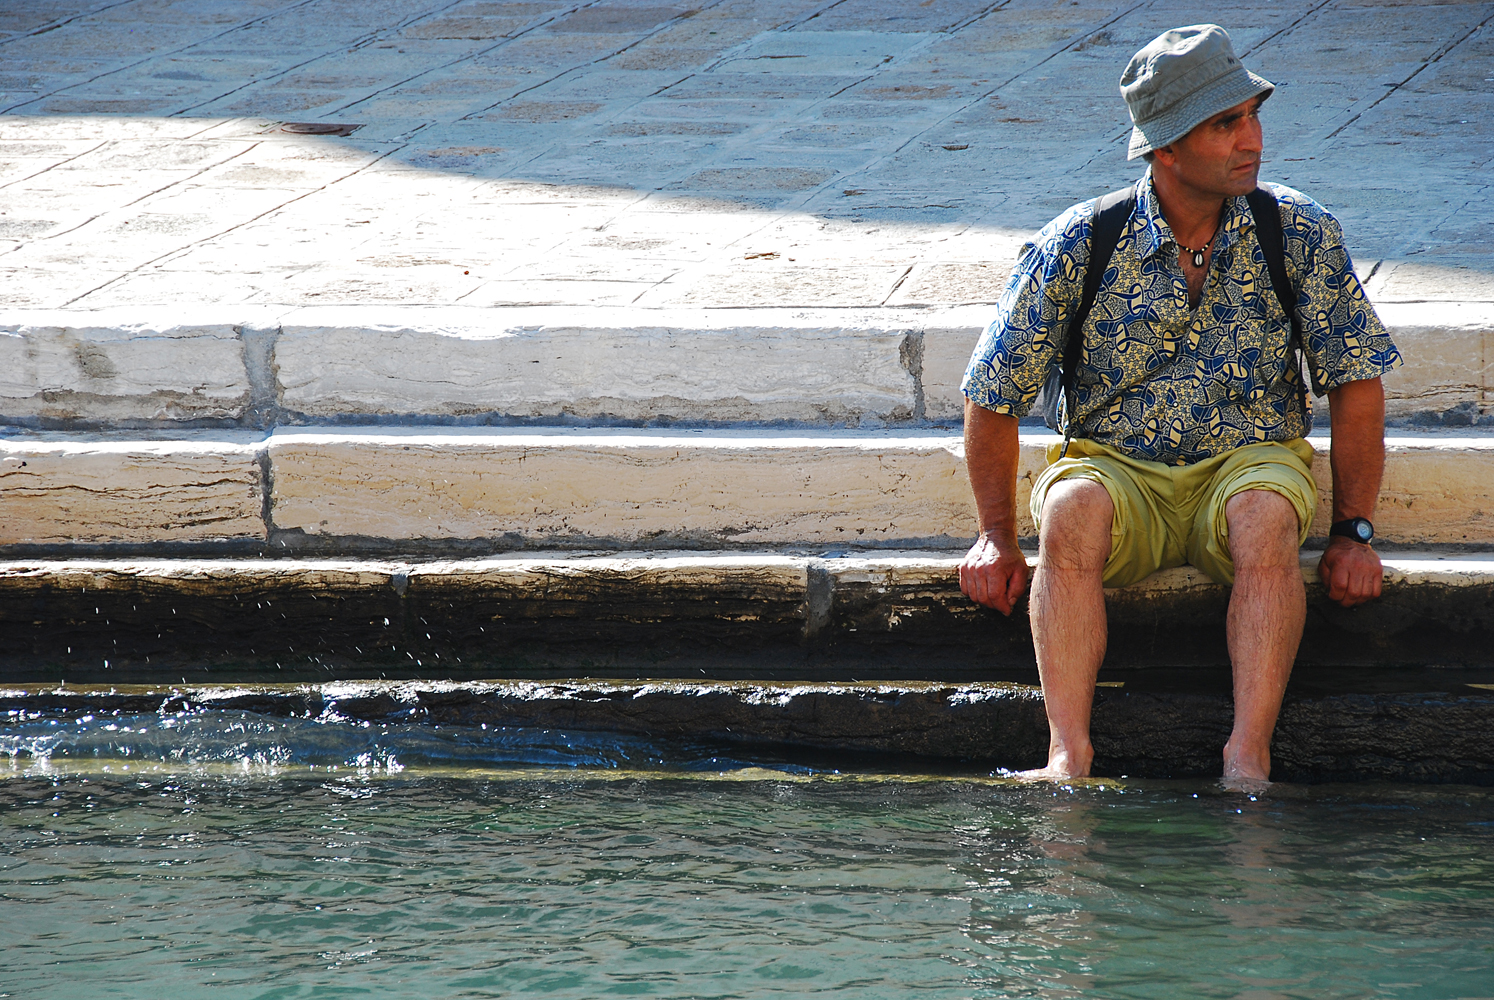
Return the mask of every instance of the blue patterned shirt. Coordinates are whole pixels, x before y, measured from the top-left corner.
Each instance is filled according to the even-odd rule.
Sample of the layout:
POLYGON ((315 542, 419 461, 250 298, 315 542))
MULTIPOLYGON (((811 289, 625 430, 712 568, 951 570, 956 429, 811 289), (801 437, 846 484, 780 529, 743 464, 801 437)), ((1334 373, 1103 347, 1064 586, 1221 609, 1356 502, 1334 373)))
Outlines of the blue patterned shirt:
MULTIPOLYGON (((1303 437, 1312 426, 1311 406, 1299 366, 1292 363, 1291 326, 1275 295, 1246 198, 1228 200, 1199 306, 1191 309, 1176 242, 1159 209, 1149 170, 1138 182, 1136 208, 1122 232, 1083 332, 1084 344, 1075 384, 1075 436, 1091 438, 1137 458, 1175 464, 1192 463, 1250 443, 1303 437)), ((977 344, 961 386, 966 397, 988 410, 1020 417, 1028 413, 1052 366, 1060 365, 1068 322, 1082 298, 1094 201, 1073 206, 1041 230, 1024 247, 992 320, 977 344)), ((1314 389, 1320 395, 1347 382, 1375 378, 1401 364, 1401 357, 1356 279, 1336 218, 1300 192, 1272 183, 1282 219, 1287 273, 1295 286, 1304 350, 1314 389)))

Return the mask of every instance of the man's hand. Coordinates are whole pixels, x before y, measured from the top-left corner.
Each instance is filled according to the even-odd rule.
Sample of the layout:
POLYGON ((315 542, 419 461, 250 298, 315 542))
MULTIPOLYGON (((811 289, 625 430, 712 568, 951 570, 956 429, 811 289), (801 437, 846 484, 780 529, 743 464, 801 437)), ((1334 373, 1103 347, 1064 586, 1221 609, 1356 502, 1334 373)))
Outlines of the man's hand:
MULTIPOLYGON (((1372 520, 1384 464, 1384 395, 1380 378, 1348 382, 1328 392, 1332 435, 1331 460, 1333 495, 1333 523, 1358 516, 1372 520)), ((1383 570, 1379 555, 1369 546, 1341 536, 1332 536, 1317 569, 1331 599, 1346 607, 1354 607, 1380 596, 1383 570)))
POLYGON ((1009 615, 1026 588, 1028 573, 1025 557, 1017 546, 1016 487, 1019 447, 1018 418, 989 411, 967 400, 965 410, 965 459, 977 510, 980 533, 959 567, 960 588, 971 600, 1009 615))
POLYGON ((1025 557, 1013 540, 998 541, 987 532, 978 538, 959 565, 959 581, 963 593, 977 603, 993 608, 1009 616, 1026 589, 1028 581, 1028 569, 1025 557))
POLYGON ((1372 547, 1341 536, 1334 536, 1330 540, 1318 567, 1319 579, 1327 586, 1329 598, 1346 607, 1354 607, 1381 596, 1383 567, 1379 556, 1372 547))

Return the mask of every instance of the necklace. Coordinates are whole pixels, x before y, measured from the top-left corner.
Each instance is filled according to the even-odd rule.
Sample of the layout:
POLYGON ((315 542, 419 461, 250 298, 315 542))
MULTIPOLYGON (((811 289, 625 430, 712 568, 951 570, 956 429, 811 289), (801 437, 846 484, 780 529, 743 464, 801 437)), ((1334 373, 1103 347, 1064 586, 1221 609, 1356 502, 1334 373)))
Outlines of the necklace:
POLYGON ((1205 265, 1205 254, 1212 242, 1212 237, 1210 243, 1199 249, 1194 249, 1187 247, 1179 242, 1178 245, 1181 249, 1191 254, 1193 266, 1201 268, 1205 265))

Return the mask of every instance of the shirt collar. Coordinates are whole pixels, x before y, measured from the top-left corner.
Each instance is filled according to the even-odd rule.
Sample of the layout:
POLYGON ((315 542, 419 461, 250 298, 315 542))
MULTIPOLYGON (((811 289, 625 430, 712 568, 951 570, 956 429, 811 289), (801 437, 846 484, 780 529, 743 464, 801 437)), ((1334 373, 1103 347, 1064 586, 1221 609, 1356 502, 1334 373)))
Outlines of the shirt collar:
MULTIPOLYGON (((1137 216, 1139 227, 1137 247, 1139 256, 1147 257, 1170 250, 1178 245, 1172 232, 1161 211, 1153 183, 1152 171, 1149 166, 1137 185, 1137 216)), ((1226 248, 1253 229, 1254 223, 1247 199, 1243 195, 1227 199, 1221 225, 1218 249, 1226 248)))

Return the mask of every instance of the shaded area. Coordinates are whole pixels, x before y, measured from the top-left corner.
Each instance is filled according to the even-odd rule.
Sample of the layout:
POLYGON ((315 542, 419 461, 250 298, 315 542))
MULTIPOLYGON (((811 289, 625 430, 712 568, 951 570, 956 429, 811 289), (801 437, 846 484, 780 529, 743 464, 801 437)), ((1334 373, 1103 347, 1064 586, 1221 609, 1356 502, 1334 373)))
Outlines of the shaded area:
MULTIPOLYGON (((0 653, 0 680, 217 680, 409 677, 751 677, 765 680, 879 678, 967 680, 1025 676, 1034 663, 1025 605, 1009 619, 964 599, 949 568, 868 571, 852 560, 843 573, 834 558, 804 562, 767 556, 722 569, 713 564, 625 561, 577 567, 544 562, 445 564, 314 563, 40 564, 29 572, 14 566, 0 581, 0 618, 9 641, 0 653)), ((1490 668, 1494 599, 1489 582, 1391 581, 1376 606, 1355 611, 1331 604, 1319 583, 1308 585, 1309 621, 1298 661, 1303 666, 1490 668)), ((1106 665, 1115 669, 1212 666, 1229 662, 1223 639, 1227 588, 1166 581, 1107 593, 1111 640, 1106 665)))
MULTIPOLYGON (((258 0, 224 9, 129 0, 70 9, 11 5, 5 24, 0 133, 4 146, 0 262, 15 306, 403 302, 476 305, 910 305, 992 301, 1019 240, 1066 205, 1135 176, 1123 157, 1126 117, 1115 83, 1127 55, 1164 27, 1197 18, 1196 8, 1162 2, 1050 4, 1033 0, 942 0, 926 5, 840 0, 512 3, 473 0, 368 4, 331 0, 258 0), (360 126, 347 139, 289 135, 280 125, 310 120, 360 126)), ((1281 88, 1268 106, 1272 179, 1300 186, 1342 215, 1377 298, 1489 300, 1489 111, 1490 3, 1398 4, 1335 0, 1230 10, 1237 48, 1281 88)))

